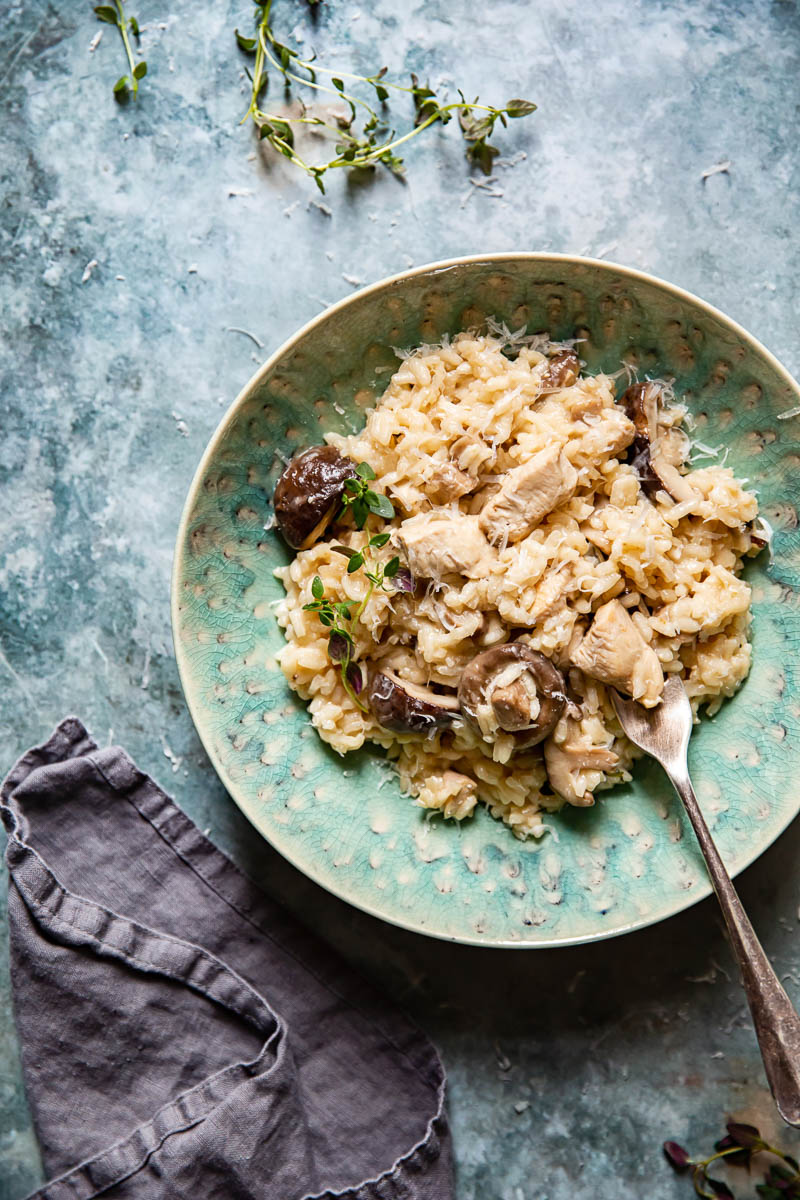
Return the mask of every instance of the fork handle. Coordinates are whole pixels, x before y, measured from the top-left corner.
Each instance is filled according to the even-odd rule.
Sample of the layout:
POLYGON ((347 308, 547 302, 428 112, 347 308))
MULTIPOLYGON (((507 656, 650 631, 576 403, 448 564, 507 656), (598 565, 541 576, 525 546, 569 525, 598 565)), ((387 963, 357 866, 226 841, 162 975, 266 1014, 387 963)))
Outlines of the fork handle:
POLYGON ((780 1115, 789 1125, 800 1126, 800 1019, 769 961, 747 916, 706 824, 688 775, 667 773, 684 804, 706 862, 709 874, 727 925, 733 950, 738 963, 768 1081, 780 1115))

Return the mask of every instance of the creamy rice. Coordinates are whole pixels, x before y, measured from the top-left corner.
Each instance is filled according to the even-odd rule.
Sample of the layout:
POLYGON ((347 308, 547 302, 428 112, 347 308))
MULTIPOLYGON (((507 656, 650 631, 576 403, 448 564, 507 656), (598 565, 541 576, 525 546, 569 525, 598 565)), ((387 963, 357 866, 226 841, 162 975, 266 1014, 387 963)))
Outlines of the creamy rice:
POLYGON ((405 357, 361 432, 350 437, 328 434, 326 441, 354 463, 368 463, 396 511, 392 521, 372 519, 364 532, 343 521, 278 572, 287 594, 275 611, 288 639, 278 658, 289 684, 306 701, 318 734, 342 755, 369 740, 387 748, 405 790, 423 806, 461 820, 481 801, 521 837, 544 832, 543 816, 567 803, 590 804, 596 792, 628 779, 636 751, 621 733, 605 681, 592 675, 604 653, 616 653, 617 629, 640 648, 629 686, 646 703, 657 703, 664 676, 680 673, 696 713, 702 704, 712 713, 736 690, 750 669, 749 586, 739 578, 744 558, 763 545, 752 529, 758 503, 723 465, 685 471, 690 444, 681 427, 686 411, 662 384, 657 418, 659 462, 670 488, 645 491, 630 456, 635 427, 617 398, 618 379, 604 375, 557 378, 555 348, 540 337, 510 337, 498 330, 485 336, 464 333, 440 346, 425 346, 405 357), (418 581, 415 594, 374 589, 355 628, 353 657, 369 672, 389 669, 396 678, 452 696, 474 656, 512 640, 546 656, 562 672, 568 703, 545 743, 515 750, 514 736, 499 728, 489 741, 474 724, 460 718, 426 735, 385 729, 346 693, 338 666, 327 655, 328 632, 308 605, 316 575, 329 595, 359 602, 369 586, 362 570, 347 575, 347 559, 331 548, 335 542, 359 551, 379 528, 393 535, 381 558, 396 552, 412 566, 419 537, 434 528, 438 568, 418 581), (510 470, 522 480, 532 460, 551 472, 556 504, 523 536, 503 500, 510 470), (604 622, 612 649, 599 644, 604 622), (448 549, 448 530, 460 531, 448 549))

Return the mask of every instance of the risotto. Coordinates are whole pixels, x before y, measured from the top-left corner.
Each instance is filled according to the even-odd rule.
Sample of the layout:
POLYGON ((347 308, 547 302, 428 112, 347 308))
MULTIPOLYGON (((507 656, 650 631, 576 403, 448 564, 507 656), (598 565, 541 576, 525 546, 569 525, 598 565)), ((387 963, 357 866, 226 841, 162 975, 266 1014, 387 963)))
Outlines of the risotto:
POLYGON ((597 792, 629 778, 636 751, 621 732, 611 701, 611 687, 649 706, 658 705, 667 675, 680 673, 694 708, 714 712, 748 675, 750 587, 740 578, 743 560, 766 544, 756 527, 757 501, 723 464, 690 469, 686 411, 665 382, 582 374, 576 347, 494 328, 485 337, 471 333, 407 354, 359 434, 334 435, 292 460, 277 485, 275 520, 297 556, 278 573, 287 592, 276 611, 287 641, 278 658, 289 684, 306 702, 317 733, 342 755, 371 741, 385 748, 407 793, 423 806, 460 821, 481 802, 520 837, 542 834, 544 815, 565 805, 591 806, 597 792))

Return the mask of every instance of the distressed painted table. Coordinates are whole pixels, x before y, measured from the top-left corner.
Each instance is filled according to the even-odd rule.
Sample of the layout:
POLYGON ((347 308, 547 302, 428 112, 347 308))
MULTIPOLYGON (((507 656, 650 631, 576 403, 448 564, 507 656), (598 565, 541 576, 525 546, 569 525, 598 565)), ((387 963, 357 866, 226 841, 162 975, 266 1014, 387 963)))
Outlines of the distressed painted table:
MULTIPOLYGON (((800 27, 795 0, 700 0, 695 4, 503 0, 490 6, 328 0, 314 20, 297 0, 278 0, 275 21, 339 64, 407 71, 499 101, 518 94, 539 102, 539 114, 511 126, 493 180, 469 176, 455 129, 438 130, 407 150, 408 178, 334 179, 324 201, 310 182, 261 155, 239 117, 246 106, 243 68, 230 31, 248 19, 248 4, 144 4, 136 9, 149 68, 138 105, 116 106, 109 90, 122 71, 121 46, 110 26, 90 53, 98 27, 87 4, 34 0, 3 4, 0 26, 2 332, 0 422, 0 720, 3 769, 69 709, 81 715, 101 742, 118 738, 219 844, 362 969, 404 1001, 439 1044, 449 1072, 460 1200, 549 1200, 687 1196, 688 1181, 672 1177, 658 1150, 665 1136, 708 1147, 730 1112, 775 1126, 756 1047, 715 907, 710 901, 662 926, 613 942, 559 952, 506 954, 438 944, 379 924, 318 891, 257 838, 224 793, 202 752, 184 707, 175 669, 168 619, 168 572, 180 506, 197 460, 222 411, 267 352, 322 307, 358 285, 415 263, 461 253, 516 248, 585 252, 645 268, 701 294, 747 326, 797 373, 798 190, 796 120, 800 27)), ((799 826, 794 826, 741 880, 741 891, 779 973, 800 1000, 799 826)), ((23 1093, 4 947, 0 966, 0 1200, 19 1200, 41 1177, 23 1093)))

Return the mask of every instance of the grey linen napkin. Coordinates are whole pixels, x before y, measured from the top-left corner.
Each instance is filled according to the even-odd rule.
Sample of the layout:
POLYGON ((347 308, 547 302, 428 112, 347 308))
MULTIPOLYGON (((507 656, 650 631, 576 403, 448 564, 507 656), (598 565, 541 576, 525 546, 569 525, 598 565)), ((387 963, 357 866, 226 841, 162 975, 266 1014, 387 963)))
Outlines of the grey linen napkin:
POLYGON ((450 1200, 452 1191, 443 1070, 433 1047, 417 1028, 243 876, 119 747, 99 750, 78 720, 69 717, 46 743, 22 756, 0 791, 0 809, 8 834, 9 912, 12 977, 26 1088, 50 1181, 35 1194, 39 1200, 159 1200, 179 1197, 194 1200, 311 1200, 450 1200))

